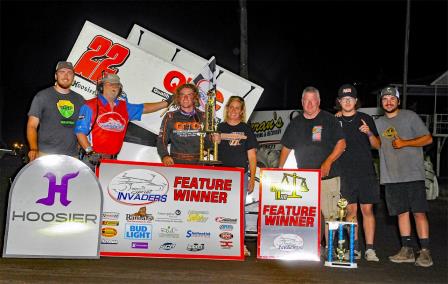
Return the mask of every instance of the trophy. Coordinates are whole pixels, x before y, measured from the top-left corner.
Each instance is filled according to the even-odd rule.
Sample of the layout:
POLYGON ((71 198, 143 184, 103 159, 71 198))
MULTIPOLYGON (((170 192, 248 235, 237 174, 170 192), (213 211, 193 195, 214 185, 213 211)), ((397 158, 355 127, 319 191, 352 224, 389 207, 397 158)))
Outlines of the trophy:
POLYGON ((216 105, 216 94, 213 88, 207 94, 207 100, 205 106, 205 117, 204 121, 201 125, 201 130, 199 133, 200 138, 199 161, 201 164, 205 164, 212 165, 222 164, 222 162, 218 160, 218 142, 213 141, 213 149, 209 148, 205 146, 205 139, 206 135, 214 135, 217 131, 216 118, 215 120, 216 113, 215 109, 216 105), (212 149, 214 154, 212 156, 212 149))
POLYGON ((325 266, 348 268, 356 268, 357 266, 354 260, 354 241, 355 227, 358 224, 354 222, 347 222, 345 218, 347 214, 346 208, 349 202, 344 198, 340 198, 337 203, 338 210, 337 211, 337 221, 326 221, 329 227, 328 242, 328 257, 325 262, 325 266), (346 251, 347 251, 344 245, 346 241, 344 237, 344 227, 350 226, 349 232, 349 236, 350 240, 349 244, 349 259, 347 262, 344 258, 346 251), (337 242, 335 261, 333 261, 333 242, 334 232, 338 229, 338 244, 337 242))

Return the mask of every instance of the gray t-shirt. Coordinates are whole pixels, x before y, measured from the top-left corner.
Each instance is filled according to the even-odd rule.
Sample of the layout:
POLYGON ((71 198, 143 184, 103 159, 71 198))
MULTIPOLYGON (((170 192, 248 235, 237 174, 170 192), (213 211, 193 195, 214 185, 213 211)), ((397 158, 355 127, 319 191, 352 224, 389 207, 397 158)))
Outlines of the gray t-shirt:
POLYGON ((27 116, 34 116, 39 118, 38 143, 39 151, 51 154, 60 154, 76 156, 78 151, 77 144, 77 140, 73 130, 74 125, 78 117, 79 111, 84 102, 84 98, 77 93, 72 91, 68 94, 62 94, 56 91, 54 87, 50 87, 37 93, 33 100, 27 116))
POLYGON ((409 110, 399 110, 398 115, 392 118, 387 118, 387 116, 382 116, 375 121, 376 125, 381 141, 381 147, 379 151, 380 157, 380 180, 381 184, 391 183, 408 182, 412 181, 425 180, 423 153, 423 147, 406 147, 399 149, 393 149, 392 143, 396 134, 402 139, 413 139, 425 135, 430 134, 427 128, 417 114, 409 110))

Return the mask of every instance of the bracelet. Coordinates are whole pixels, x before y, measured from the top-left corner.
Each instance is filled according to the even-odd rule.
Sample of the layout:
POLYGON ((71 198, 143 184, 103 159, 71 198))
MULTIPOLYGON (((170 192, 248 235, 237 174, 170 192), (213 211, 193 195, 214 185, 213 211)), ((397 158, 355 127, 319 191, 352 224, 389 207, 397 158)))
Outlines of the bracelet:
POLYGON ((374 134, 370 131, 367 133, 368 137, 372 137, 374 134))
POLYGON ((85 150, 86 154, 89 154, 93 152, 93 148, 90 146, 86 147, 85 150))

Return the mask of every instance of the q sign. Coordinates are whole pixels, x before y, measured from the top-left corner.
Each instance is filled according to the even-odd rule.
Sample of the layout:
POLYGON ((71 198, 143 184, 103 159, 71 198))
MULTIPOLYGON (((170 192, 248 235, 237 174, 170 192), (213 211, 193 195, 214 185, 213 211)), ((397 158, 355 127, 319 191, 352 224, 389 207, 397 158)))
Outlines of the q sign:
MULTIPOLYGON (((167 73, 164 78, 163 83, 164 86, 166 90, 172 94, 174 94, 176 90, 177 87, 183 84, 192 82, 192 78, 188 77, 187 79, 181 72, 174 70, 172 70, 167 73)), ((224 97, 221 91, 217 90, 216 93, 216 108, 215 106, 216 111, 220 109, 224 101, 224 97)), ((205 104, 204 98, 200 95, 201 105, 202 106, 206 105, 205 104)), ((199 85, 203 80, 198 82, 199 85)), ((197 84, 196 86, 199 88, 197 84)))

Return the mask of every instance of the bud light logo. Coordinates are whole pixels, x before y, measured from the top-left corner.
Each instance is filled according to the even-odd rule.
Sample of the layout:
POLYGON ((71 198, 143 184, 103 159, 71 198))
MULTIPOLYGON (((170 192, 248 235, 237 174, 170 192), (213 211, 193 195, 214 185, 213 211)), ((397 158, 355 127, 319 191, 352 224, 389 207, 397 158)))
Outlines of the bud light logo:
POLYGON ((126 239, 141 240, 151 240, 152 238, 152 227, 151 225, 141 224, 131 224, 127 223, 125 227, 125 234, 124 238, 126 239))
POLYGON ((68 191, 68 186, 69 180, 74 178, 79 175, 79 171, 75 173, 69 173, 65 175, 61 179, 61 183, 57 185, 55 174, 50 172, 46 173, 43 177, 47 178, 49 183, 48 190, 48 194, 46 198, 41 198, 35 202, 48 206, 50 206, 54 204, 56 193, 59 193, 59 199, 60 203, 64 206, 68 206, 71 202, 71 201, 67 199, 68 191))
POLYGON ((167 179, 162 175, 154 171, 143 169, 133 169, 121 173, 114 177, 108 186, 108 194, 117 202, 128 205, 143 205, 150 204, 154 202, 166 202, 167 198, 167 193, 169 188, 167 179))

